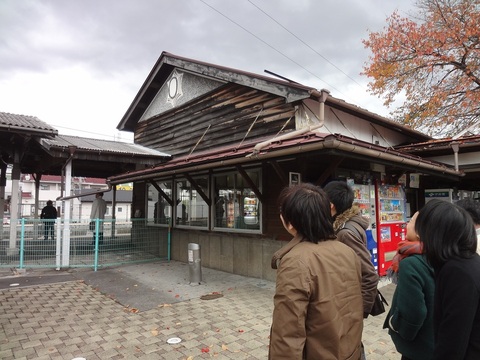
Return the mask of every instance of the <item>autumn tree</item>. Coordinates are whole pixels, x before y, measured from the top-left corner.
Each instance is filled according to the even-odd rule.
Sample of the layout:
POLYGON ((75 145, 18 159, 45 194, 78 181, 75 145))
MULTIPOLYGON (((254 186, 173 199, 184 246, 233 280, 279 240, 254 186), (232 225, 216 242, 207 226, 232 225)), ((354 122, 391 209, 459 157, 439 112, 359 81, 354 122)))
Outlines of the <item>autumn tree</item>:
POLYGON ((433 136, 452 136, 479 123, 480 127, 480 0, 420 0, 415 4, 418 11, 414 16, 404 17, 395 12, 387 19, 387 25, 381 32, 371 32, 367 40, 362 41, 366 48, 370 49, 372 54, 364 67, 363 74, 373 79, 369 84, 369 91, 383 99, 386 106, 391 108, 398 99, 402 104, 390 113, 394 119, 417 130, 423 131, 433 136))

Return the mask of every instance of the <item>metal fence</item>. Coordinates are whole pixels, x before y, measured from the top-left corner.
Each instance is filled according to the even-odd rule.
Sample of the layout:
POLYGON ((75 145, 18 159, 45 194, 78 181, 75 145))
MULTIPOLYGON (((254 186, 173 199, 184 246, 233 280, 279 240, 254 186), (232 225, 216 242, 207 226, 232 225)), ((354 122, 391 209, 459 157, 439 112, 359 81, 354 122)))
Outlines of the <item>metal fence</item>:
POLYGON ((0 245, 0 267, 23 268, 42 268, 89 267, 96 271, 99 267, 104 267, 130 263, 134 263, 160 260, 170 260, 170 231, 164 228, 164 232, 147 225, 152 219, 133 219, 129 221, 119 221, 108 219, 97 219, 91 222, 58 219, 50 220, 31 219, 21 218, 17 224, 4 225, 0 245), (15 226, 15 231, 10 227, 15 226))

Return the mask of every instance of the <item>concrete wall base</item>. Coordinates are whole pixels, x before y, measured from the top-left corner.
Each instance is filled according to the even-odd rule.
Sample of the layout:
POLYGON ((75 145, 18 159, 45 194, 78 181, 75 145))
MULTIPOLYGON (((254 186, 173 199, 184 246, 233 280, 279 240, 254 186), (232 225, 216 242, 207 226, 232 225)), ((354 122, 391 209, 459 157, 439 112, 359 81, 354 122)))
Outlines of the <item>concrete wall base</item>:
POLYGON ((250 235, 223 233, 215 233, 178 229, 172 230, 171 245, 171 259, 188 263, 188 243, 196 243, 200 245, 200 249, 201 265, 208 268, 219 270, 235 274, 263 279, 271 281, 275 281, 276 277, 276 270, 271 268, 271 258, 274 252, 281 248, 287 242, 257 237, 250 235))

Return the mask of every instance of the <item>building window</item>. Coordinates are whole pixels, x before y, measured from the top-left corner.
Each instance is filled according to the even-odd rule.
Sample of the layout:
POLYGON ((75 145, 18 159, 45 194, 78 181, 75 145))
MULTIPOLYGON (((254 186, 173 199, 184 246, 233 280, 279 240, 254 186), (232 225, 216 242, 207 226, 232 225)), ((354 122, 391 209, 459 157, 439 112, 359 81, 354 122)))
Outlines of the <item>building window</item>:
POLYGON ((123 208, 121 207, 117 207, 117 212, 119 213, 123 212, 123 208))
POLYGON ((50 185, 48 184, 40 184, 40 190, 50 190, 50 185))
POLYGON ((209 207, 207 202, 206 202, 208 194, 208 176, 204 176, 199 176, 192 179, 194 184, 190 183, 187 179, 180 179, 175 181, 176 197, 176 201, 175 214, 176 218, 175 225, 181 225, 208 228, 208 221, 209 207))
POLYGON ((173 210, 170 204, 173 200, 172 193, 172 181, 155 181, 155 185, 151 184, 152 183, 147 184, 147 218, 149 223, 164 225, 171 224, 171 220, 173 217, 173 210))
POLYGON ((237 230, 257 233, 261 232, 261 223, 260 219, 261 203, 255 192, 261 192, 261 169, 246 170, 247 181, 239 172, 228 172, 211 175, 199 175, 190 177, 165 180, 156 180, 147 184, 147 207, 146 216, 148 224, 169 225, 176 227, 193 227, 201 229, 213 229, 225 231, 232 231, 237 230))
MULTIPOLYGON (((260 230, 260 215, 261 205, 259 200, 254 191, 240 174, 236 173, 227 173, 229 174, 214 175, 214 204, 213 208, 214 220, 214 228, 219 229, 229 229, 260 230)), ((260 191, 260 170, 247 171, 248 176, 260 191)))

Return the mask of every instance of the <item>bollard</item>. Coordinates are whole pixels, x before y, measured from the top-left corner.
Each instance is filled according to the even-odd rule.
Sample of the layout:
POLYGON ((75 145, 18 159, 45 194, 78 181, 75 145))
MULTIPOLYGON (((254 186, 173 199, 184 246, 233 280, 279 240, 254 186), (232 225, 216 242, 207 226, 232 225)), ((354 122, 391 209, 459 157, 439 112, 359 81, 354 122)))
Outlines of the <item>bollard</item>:
POLYGON ((190 284, 200 284, 202 280, 201 264, 200 249, 200 245, 195 243, 188 243, 188 258, 189 268, 190 284))

